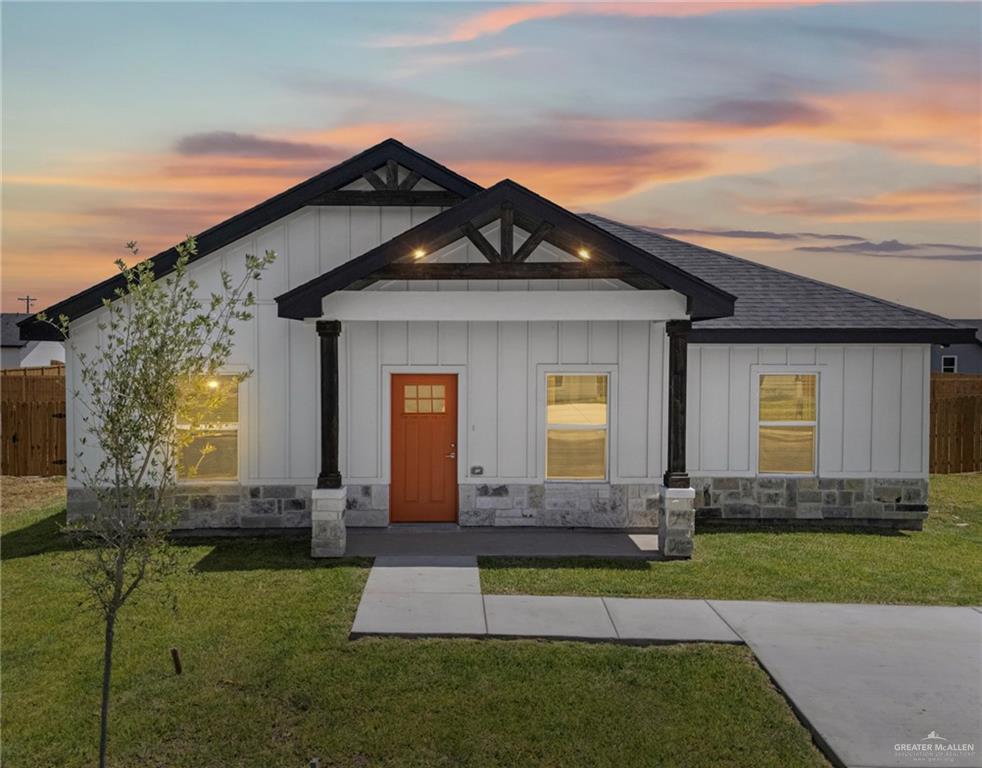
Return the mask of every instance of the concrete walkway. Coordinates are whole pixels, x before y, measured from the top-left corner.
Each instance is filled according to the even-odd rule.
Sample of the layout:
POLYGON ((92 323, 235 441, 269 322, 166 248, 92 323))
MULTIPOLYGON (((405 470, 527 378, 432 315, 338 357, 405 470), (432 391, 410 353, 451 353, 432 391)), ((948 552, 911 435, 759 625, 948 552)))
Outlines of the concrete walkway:
POLYGON ((367 635, 424 636, 458 636, 512 638, 542 638, 639 643, 679 642, 743 642, 704 600, 655 600, 585 597, 482 595, 476 558, 465 556, 418 557, 397 556, 377 558, 371 572, 350 634, 353 638, 367 635))
POLYGON ((414 637, 448 636, 557 639, 638 644, 689 642, 746 643, 789 700, 833 764, 853 768, 882 768, 913 765, 982 768, 982 612, 967 608, 536 596, 482 595, 476 556, 412 557, 377 557, 356 615, 350 636, 380 635, 414 637), (971 744, 974 750, 955 747, 971 744))

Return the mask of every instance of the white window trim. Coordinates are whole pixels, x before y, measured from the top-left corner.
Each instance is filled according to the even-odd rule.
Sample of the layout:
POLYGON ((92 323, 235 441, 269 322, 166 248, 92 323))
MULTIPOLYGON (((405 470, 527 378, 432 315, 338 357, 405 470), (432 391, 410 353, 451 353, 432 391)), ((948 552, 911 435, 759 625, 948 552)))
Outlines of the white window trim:
POLYGON ((816 366, 751 365, 751 388, 751 466, 754 476, 778 478, 804 478, 820 476, 820 459, 821 379, 822 367, 816 366), (814 463, 812 472, 762 472, 759 467, 759 442, 761 422, 759 411, 760 383, 762 375, 814 375, 816 379, 816 410, 814 422, 791 421, 787 422, 770 421, 764 422, 764 426, 814 426, 814 442, 813 449, 814 463))
POLYGON ((537 436, 538 444, 536 454, 538 464, 536 473, 537 479, 545 484, 589 484, 612 483, 615 474, 612 469, 616 460, 616 420, 614 416, 616 412, 615 396, 617 384, 617 365, 536 364, 537 386, 537 436), (577 375, 605 375, 607 379, 607 438, 605 448, 605 472, 603 478, 575 479, 552 479, 547 477, 547 435, 549 427, 547 419, 547 380, 550 375, 572 376, 577 375))
POLYGON ((941 373, 958 373, 958 355, 941 355, 941 373), (953 360, 953 370, 949 371, 944 370, 946 366, 945 363, 946 360, 953 360))
POLYGON ((247 375, 239 382, 238 393, 238 416, 236 445, 237 455, 237 473, 235 478, 218 479, 182 478, 177 476, 175 467, 175 484, 179 486, 212 485, 217 486, 237 486, 242 484, 242 478, 246 476, 248 456, 248 445, 244 415, 248 413, 248 393, 247 386, 250 370, 248 366, 240 365, 230 365, 217 371, 215 376, 247 375))

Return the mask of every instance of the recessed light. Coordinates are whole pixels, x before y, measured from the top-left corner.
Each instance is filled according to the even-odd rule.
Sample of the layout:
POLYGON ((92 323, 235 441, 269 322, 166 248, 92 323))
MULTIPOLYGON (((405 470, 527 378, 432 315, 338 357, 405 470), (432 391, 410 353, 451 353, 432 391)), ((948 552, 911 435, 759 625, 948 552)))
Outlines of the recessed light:
POLYGON ((578 256, 585 260, 590 260, 590 253, 588 249, 584 248, 580 248, 578 251, 578 256))
POLYGON ((418 260, 424 258, 426 254, 425 250, 418 248, 413 251, 413 257, 418 260))

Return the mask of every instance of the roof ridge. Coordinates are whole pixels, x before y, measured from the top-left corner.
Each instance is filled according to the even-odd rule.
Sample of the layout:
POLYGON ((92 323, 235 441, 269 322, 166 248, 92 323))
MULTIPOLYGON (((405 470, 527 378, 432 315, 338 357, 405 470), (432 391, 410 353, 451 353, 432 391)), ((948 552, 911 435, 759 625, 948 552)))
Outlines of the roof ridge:
POLYGON ((699 249, 734 261, 738 261, 766 271, 789 276, 866 299, 890 307, 945 323, 954 328, 963 328, 952 319, 923 310, 897 303, 839 285, 767 265, 758 262, 662 234, 644 225, 632 225, 597 214, 587 212, 580 215, 598 219, 668 241, 699 249))

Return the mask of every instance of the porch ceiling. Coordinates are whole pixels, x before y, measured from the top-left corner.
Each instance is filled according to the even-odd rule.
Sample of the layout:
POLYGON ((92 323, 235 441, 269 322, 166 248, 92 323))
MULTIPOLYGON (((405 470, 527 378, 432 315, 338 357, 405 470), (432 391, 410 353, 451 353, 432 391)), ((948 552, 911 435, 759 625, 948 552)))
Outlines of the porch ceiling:
POLYGON ((438 295, 427 291, 339 291, 325 297, 318 316, 344 321, 498 321, 503 320, 530 321, 596 320, 605 321, 660 321, 687 319, 686 297, 671 290, 643 291, 582 290, 576 291, 462 291, 440 291, 438 295))

